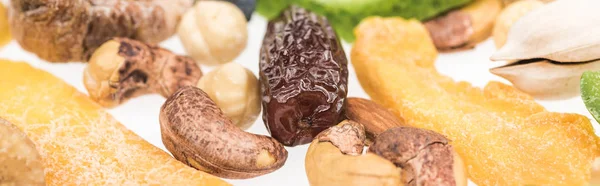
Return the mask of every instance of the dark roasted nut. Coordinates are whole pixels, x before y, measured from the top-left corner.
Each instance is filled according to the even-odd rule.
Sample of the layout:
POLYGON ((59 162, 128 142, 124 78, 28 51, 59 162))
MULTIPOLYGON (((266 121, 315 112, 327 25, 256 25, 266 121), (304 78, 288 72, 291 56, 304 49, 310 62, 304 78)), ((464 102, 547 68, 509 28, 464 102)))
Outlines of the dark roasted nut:
POLYGON ((159 93, 165 97, 169 97, 170 95, 181 87, 191 85, 196 85, 199 80, 202 76, 202 72, 200 68, 193 59, 185 56, 180 56, 160 47, 143 43, 135 40, 124 38, 114 38, 101 45, 94 53, 90 59, 89 63, 84 72, 84 84, 90 96, 93 100, 106 107, 111 107, 116 106, 134 97, 151 93, 159 93))
POLYGON ((267 128, 273 137, 288 146, 292 146, 309 143, 318 133, 329 127, 334 125, 343 119, 341 114, 344 109, 347 92, 347 60, 344 52, 335 33, 326 19, 298 7, 293 6, 281 14, 280 17, 269 22, 260 55, 260 75, 263 109, 263 119, 267 128))
POLYGON ((281 144, 271 137, 253 134, 244 131, 235 126, 222 112, 206 93, 197 87, 188 86, 180 89, 171 96, 162 107, 159 118, 163 143, 176 159, 190 166, 219 177, 239 179, 260 176, 274 171, 283 166, 287 158, 287 151, 281 144))
POLYGON ((471 19, 469 15, 460 11, 453 11, 445 15, 444 15, 428 21, 424 23, 425 27, 427 28, 434 43, 436 47, 440 50, 449 50, 456 49, 462 47, 467 44, 470 38, 474 31, 472 25, 471 19))
POLYGON ((430 130, 408 127, 396 127, 388 130, 380 134, 369 149, 369 151, 391 161, 403 170, 403 182, 407 185, 449 185, 466 186, 467 184, 464 163, 454 150, 445 136, 430 130))

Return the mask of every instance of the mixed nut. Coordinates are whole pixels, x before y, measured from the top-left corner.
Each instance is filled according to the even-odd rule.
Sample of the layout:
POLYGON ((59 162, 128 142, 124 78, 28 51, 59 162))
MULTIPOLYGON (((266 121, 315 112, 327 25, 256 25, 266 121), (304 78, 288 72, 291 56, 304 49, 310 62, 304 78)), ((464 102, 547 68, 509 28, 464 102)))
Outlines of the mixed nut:
MULTIPOLYGON (((284 165, 288 157, 286 147, 311 143, 305 157, 305 168, 309 183, 314 186, 393 185, 467 185, 467 168, 473 181, 485 185, 511 185, 531 182, 567 184, 577 184, 600 172, 595 164, 590 173, 579 170, 592 165, 590 159, 598 154, 598 140, 585 117, 573 114, 549 113, 528 95, 544 99, 563 99, 582 93, 583 100, 594 117, 600 118, 597 90, 600 74, 588 70, 600 70, 600 38, 592 35, 600 30, 598 10, 600 0, 565 0, 543 4, 552 0, 472 0, 455 0, 432 6, 428 15, 415 14, 420 21, 377 17, 365 19, 355 31, 358 39, 351 53, 359 81, 374 101, 361 98, 348 98, 348 60, 333 27, 355 26, 356 19, 346 23, 337 22, 342 18, 330 13, 350 11, 332 4, 310 4, 313 0, 300 1, 286 0, 286 8, 268 23, 260 52, 258 79, 249 69, 233 61, 244 51, 248 39, 247 24, 254 10, 255 0, 202 1, 184 0, 169 2, 156 0, 76 1, 11 0, 10 22, 13 34, 22 47, 49 61, 88 61, 83 80, 90 98, 105 107, 114 107, 140 95, 156 93, 168 98, 160 109, 159 118, 162 142, 184 169, 191 167, 222 178, 241 179, 252 178, 276 171, 284 165), (452 51, 473 47, 491 35, 498 49, 491 60, 510 60, 510 64, 492 69, 492 73, 506 78, 527 95, 503 84, 492 82, 481 90, 466 83, 457 83, 438 73, 434 65, 438 51, 452 51), (188 56, 179 55, 153 44, 166 39, 176 32, 188 56), (258 135, 246 132, 262 111, 263 122, 271 136, 258 135), (204 75, 201 65, 217 66, 204 75), (574 148, 566 160, 563 146, 574 148), (524 156, 502 151, 522 149, 524 156), (331 7, 312 11, 300 7, 331 7), (549 161, 558 172, 543 167, 549 161), (510 178, 494 178, 495 174, 515 176, 510 178), (489 172, 481 171, 488 167, 495 167, 489 172), (485 125, 493 122, 495 129, 485 125)), ((44 169, 34 144, 15 128, 0 118, 0 185, 7 183, 44 185, 44 169), (2 150, 15 144, 24 148, 2 150)), ((352 38, 347 31, 342 31, 343 37, 352 38)), ((377 13, 363 12, 358 17, 377 13)))
MULTIPOLYGON (((600 70, 598 50, 600 50, 600 37, 592 36, 595 32, 600 31, 600 26, 591 23, 600 22, 600 13, 593 7, 600 6, 600 1, 590 0, 574 0, 572 1, 557 1, 542 6, 518 19, 511 27, 506 42, 490 59, 495 60, 507 60, 516 62, 492 69, 491 72, 507 79, 513 83, 517 88, 538 98, 545 99, 561 99, 575 96, 579 94, 579 80, 583 71, 600 70)), ((531 5, 524 2, 519 2, 511 5, 515 5, 514 9, 521 7, 528 10, 531 5)), ((520 14, 517 10, 507 9, 508 13, 520 14)))

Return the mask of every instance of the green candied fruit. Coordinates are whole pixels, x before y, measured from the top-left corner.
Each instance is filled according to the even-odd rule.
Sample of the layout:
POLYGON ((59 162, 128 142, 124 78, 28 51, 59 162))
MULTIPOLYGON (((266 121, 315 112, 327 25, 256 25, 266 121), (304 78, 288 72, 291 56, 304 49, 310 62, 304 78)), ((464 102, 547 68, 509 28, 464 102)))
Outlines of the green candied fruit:
POLYGON ((600 122, 600 71, 591 72, 593 71, 589 71, 584 73, 583 74, 581 80, 581 96, 585 105, 588 110, 596 120, 600 122))
POLYGON ((420 20, 426 20, 453 9, 465 5, 473 0, 258 0, 257 5, 257 12, 262 15, 270 19, 278 16, 280 12, 291 4, 296 4, 323 16, 327 17, 330 22, 340 37, 349 42, 354 41, 353 29, 363 19, 370 16, 379 16, 390 17, 397 16, 409 19, 412 18, 420 20))

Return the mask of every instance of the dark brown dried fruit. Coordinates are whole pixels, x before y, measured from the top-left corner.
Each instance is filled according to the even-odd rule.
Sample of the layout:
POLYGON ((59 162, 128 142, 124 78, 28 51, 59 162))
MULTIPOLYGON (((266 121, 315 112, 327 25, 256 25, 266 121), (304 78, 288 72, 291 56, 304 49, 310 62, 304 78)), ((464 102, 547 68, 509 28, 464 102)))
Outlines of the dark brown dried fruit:
POLYGON ((260 76, 263 107, 263 119, 267 128, 273 137, 288 146, 292 146, 309 143, 320 132, 327 128, 336 124, 343 119, 341 114, 344 109, 347 92, 347 60, 345 54, 333 29, 325 18, 298 7, 293 6, 281 14, 280 17, 269 22, 261 50, 260 67, 260 76))

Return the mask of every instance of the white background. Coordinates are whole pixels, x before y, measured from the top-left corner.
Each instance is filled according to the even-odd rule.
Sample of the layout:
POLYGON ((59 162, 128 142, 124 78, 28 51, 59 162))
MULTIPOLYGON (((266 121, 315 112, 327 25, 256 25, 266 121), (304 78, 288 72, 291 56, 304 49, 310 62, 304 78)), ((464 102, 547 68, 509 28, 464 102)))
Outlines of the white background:
MULTIPOLYGON (((488 58, 495 50, 493 42, 489 40, 479 45, 475 49, 462 52, 439 55, 436 65, 440 72, 452 77, 458 81, 468 81, 481 87, 491 80, 505 81, 489 73, 488 69, 504 64, 500 62, 490 62, 488 58)), ((160 131, 158 117, 160 107, 165 99, 159 95, 149 95, 136 98, 120 106, 109 111, 117 120, 154 145, 165 150, 160 137, 160 131)), ((294 186, 304 186, 308 184, 304 168, 304 159, 308 145, 287 148, 289 155, 287 161, 282 168, 270 174, 251 179, 241 180, 227 180, 236 185, 277 186, 283 185, 294 186)), ((83 85, 82 75, 85 63, 54 64, 42 61, 34 55, 22 50, 16 42, 12 41, 9 45, 0 50, 0 57, 21 61, 26 61, 34 66, 48 71, 76 87, 79 91, 87 93, 83 85)), ((247 48, 235 61, 248 68, 258 76, 258 69, 259 51, 266 26, 266 21, 261 17, 255 14, 248 26, 249 38, 247 48)), ((551 111, 562 112, 570 112, 582 114, 591 118, 579 96, 568 100, 556 101, 540 101, 541 104, 551 111)), ((349 97, 368 97, 358 83, 352 65, 349 65, 349 97)), ((178 38, 176 36, 160 44, 178 54, 185 54, 178 38)), ((248 131, 252 133, 268 135, 262 119, 259 118, 248 131)), ((345 44, 344 48, 348 57, 351 45, 345 44)), ((212 69, 203 66, 203 72, 207 72, 212 69)), ((597 128, 598 124, 594 121, 594 127, 597 128)))

